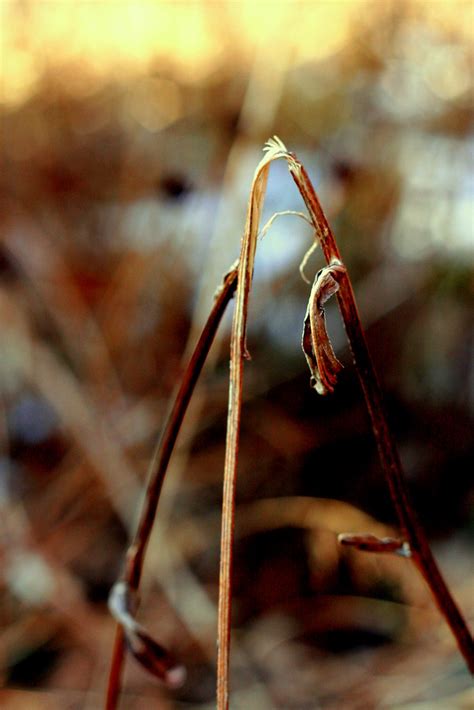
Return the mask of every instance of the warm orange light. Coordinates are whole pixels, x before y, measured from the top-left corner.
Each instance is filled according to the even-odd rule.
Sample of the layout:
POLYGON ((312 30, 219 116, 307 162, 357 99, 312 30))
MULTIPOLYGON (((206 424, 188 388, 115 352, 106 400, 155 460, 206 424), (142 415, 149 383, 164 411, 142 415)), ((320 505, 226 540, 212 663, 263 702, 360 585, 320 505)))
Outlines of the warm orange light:
MULTIPOLYGON (((101 0, 86 2, 71 0, 17 2, 5 0, 1 5, 0 55, 3 67, 1 100, 7 104, 19 104, 32 93, 45 68, 53 68, 56 73, 66 72, 72 67, 83 72, 86 79, 86 92, 93 84, 111 76, 124 77, 146 71, 151 60, 167 63, 185 81, 195 81, 211 73, 222 64, 251 62, 256 48, 270 62, 281 50, 294 62, 317 60, 338 50, 346 40, 356 17, 376 10, 379 0, 330 0, 325 2, 284 0, 257 2, 253 0, 220 0, 216 2, 141 0, 127 1, 101 0)), ((449 0, 414 0, 413 7, 423 4, 425 13, 444 26, 473 33, 472 3, 449 0)), ((82 89, 77 75, 72 77, 72 88, 82 89)))

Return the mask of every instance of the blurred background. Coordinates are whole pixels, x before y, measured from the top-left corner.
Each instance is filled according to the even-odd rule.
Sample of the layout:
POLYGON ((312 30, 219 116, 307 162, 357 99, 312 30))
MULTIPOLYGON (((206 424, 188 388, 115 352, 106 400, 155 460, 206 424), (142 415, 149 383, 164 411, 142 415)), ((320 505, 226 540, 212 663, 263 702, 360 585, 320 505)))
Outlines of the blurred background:
MULTIPOLYGON (((265 141, 275 133, 303 160, 333 226, 351 276, 410 488, 442 569, 471 626, 474 620, 472 433, 474 401, 472 150, 474 145, 472 46, 474 11, 471 0, 329 0, 322 2, 1 1, 1 23, 0 342, 0 671, 2 708, 102 708, 114 629, 105 605, 137 518, 149 459, 185 362, 203 324, 223 273, 238 255, 250 184, 265 141)), ((328 305, 328 325, 337 354, 345 366, 334 395, 320 398, 311 388, 300 340, 309 287, 299 276, 299 264, 313 237, 304 221, 286 215, 277 220, 259 246, 252 297, 239 475, 233 612, 232 707, 245 709, 468 708, 474 703, 468 672, 422 581, 410 561, 338 548, 338 532, 393 534, 395 522, 360 391, 334 304, 328 305)), ((184 424, 169 471, 145 567, 140 618, 189 668, 186 685, 172 694, 129 659, 121 708, 210 708, 214 706, 216 613, 230 321, 227 314, 184 424)), ((265 214, 304 207, 283 163, 271 166, 265 214)), ((323 263, 317 251, 305 267, 310 280, 323 263)))

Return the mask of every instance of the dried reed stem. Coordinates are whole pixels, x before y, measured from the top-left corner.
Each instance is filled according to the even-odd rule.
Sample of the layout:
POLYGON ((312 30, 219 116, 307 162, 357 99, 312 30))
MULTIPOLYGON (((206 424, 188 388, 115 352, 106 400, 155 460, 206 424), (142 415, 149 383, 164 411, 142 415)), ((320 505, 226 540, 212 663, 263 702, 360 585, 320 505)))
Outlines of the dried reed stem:
POLYGON ((267 143, 264 149, 266 154, 257 167, 251 187, 245 228, 242 240, 239 262, 239 272, 231 340, 229 394, 222 511, 217 640, 218 651, 217 664, 217 706, 219 710, 227 710, 229 702, 229 675, 230 653, 233 545, 235 520, 235 500, 243 379, 243 360, 249 358, 246 343, 246 334, 249 296, 252 282, 258 231, 271 161, 286 157, 286 149, 279 139, 274 138, 267 143))
MULTIPOLYGON (((433 556, 424 531, 411 504, 403 476, 402 467, 386 418, 380 386, 369 352, 348 273, 344 270, 339 279, 339 289, 336 295, 359 379, 362 387, 383 470, 403 535, 409 544, 412 558, 428 585, 441 613, 450 627, 470 671, 474 674, 474 640, 461 613, 450 592, 433 556)), ((304 200, 328 265, 336 261, 341 262, 341 257, 335 239, 310 180, 303 166, 293 154, 288 154, 288 164, 289 170, 304 200)))
MULTIPOLYGON (((235 501, 243 377, 243 360, 248 357, 246 346, 246 326, 259 220, 262 209, 269 166, 272 160, 283 158, 304 200, 329 268, 338 268, 337 297, 357 372, 361 383, 375 436, 382 466, 402 531, 410 549, 412 558, 428 584, 439 608, 449 625, 470 670, 474 673, 474 642, 466 624, 437 566, 422 528, 410 503, 403 477, 401 464, 385 415, 381 391, 368 349, 358 312, 350 279, 342 262, 336 242, 307 173, 295 155, 288 152, 280 140, 275 137, 264 146, 267 154, 257 167, 250 194, 246 225, 242 241, 237 292, 237 301, 234 315, 231 344, 229 399, 223 497, 218 616, 217 705, 218 710, 227 710, 229 705, 229 669, 230 663, 232 555, 235 519, 235 501)), ((325 351, 326 357, 334 366, 328 346, 325 351)))
MULTIPOLYGON (((216 295, 213 306, 194 351, 184 373, 183 378, 150 463, 146 496, 135 535, 128 549, 123 579, 132 591, 137 591, 140 583, 146 549, 153 525, 163 483, 172 452, 194 389, 225 310, 235 291, 238 275, 238 266, 234 264, 224 278, 222 285, 216 295)), ((110 670, 106 701, 106 710, 115 710, 119 697, 124 656, 124 633, 121 626, 117 625, 110 670)))

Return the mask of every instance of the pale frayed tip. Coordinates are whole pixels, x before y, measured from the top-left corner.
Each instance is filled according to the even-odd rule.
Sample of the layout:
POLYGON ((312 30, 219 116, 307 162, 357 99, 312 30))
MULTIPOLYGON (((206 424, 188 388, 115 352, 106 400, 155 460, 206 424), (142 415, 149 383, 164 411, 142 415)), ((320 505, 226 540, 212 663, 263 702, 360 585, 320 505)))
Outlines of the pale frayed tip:
POLYGON ((272 138, 268 139, 264 145, 263 151, 267 153, 281 153, 282 155, 287 153, 287 149, 284 143, 279 137, 275 135, 272 138))

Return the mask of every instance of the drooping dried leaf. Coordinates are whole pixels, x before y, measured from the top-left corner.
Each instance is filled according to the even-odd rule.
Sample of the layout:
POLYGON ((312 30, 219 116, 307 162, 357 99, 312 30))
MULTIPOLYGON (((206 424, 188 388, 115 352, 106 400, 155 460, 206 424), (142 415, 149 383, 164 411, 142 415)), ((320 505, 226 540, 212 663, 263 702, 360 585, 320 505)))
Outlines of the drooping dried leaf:
POLYGON ((338 372, 343 368, 335 355, 326 328, 324 303, 339 290, 339 285, 337 279, 339 275, 345 272, 345 268, 339 263, 334 263, 318 272, 315 278, 308 303, 307 311, 305 316, 302 340, 302 348, 312 375, 311 384, 319 394, 324 395, 334 390, 338 372))

